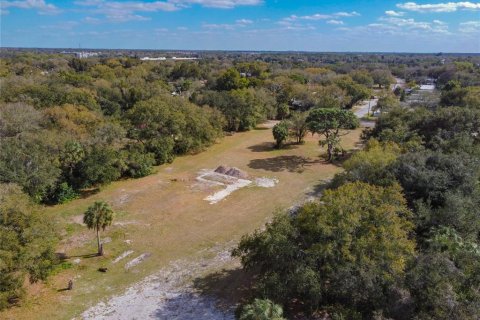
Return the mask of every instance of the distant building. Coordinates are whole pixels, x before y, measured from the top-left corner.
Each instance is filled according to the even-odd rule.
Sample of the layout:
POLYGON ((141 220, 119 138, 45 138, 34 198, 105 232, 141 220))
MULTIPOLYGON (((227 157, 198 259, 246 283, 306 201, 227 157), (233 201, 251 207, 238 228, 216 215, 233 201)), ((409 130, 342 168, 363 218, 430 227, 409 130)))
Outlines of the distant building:
POLYGON ((166 60, 166 57, 159 57, 155 58, 147 57, 144 57, 140 58, 140 60, 145 61, 162 61, 166 60))
POLYGON ((196 60, 199 58, 193 57, 173 57, 170 59, 175 60, 196 60))
POLYGON ((432 78, 428 78, 423 81, 423 82, 420 86, 420 90, 428 91, 432 91, 435 90, 436 87, 435 82, 436 84, 436 80, 432 78))
POLYGON ((420 85, 420 90, 428 91, 432 91, 435 90, 435 85, 433 84, 422 84, 424 85, 420 85))
POLYGON ((180 61, 187 60, 196 60, 199 58, 193 57, 174 57, 170 58, 164 57, 143 57, 139 59, 143 61, 164 61, 169 59, 174 60, 182 60, 180 61))
POLYGON ((98 56, 101 53, 97 52, 91 52, 81 51, 77 52, 71 51, 62 51, 61 53, 63 54, 72 55, 78 58, 86 58, 98 56))

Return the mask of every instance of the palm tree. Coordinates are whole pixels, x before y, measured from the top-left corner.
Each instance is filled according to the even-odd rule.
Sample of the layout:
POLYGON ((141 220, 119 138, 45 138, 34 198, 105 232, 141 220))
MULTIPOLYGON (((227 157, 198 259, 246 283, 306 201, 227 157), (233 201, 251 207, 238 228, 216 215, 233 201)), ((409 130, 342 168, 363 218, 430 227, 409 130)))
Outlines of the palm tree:
POLYGON ((109 205, 109 204, 103 201, 97 201, 91 206, 90 206, 84 214, 83 222, 86 224, 89 229, 95 229, 97 237, 98 253, 99 256, 103 255, 103 248, 100 243, 99 232, 100 227, 104 231, 106 227, 111 225, 114 217, 114 212, 109 205))
POLYGON ((282 307, 278 305, 267 299, 265 300, 259 299, 255 299, 252 303, 244 306, 239 318, 241 320, 284 320, 282 307))

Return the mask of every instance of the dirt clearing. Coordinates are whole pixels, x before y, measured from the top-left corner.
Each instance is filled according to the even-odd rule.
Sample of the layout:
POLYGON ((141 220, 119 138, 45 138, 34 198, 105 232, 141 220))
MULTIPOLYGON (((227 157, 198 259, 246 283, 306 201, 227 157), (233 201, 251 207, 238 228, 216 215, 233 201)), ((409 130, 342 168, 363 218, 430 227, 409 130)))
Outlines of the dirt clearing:
POLYGON ((220 307, 218 299, 214 296, 203 293, 194 286, 194 279, 201 277, 207 272, 227 265, 233 261, 230 255, 230 248, 225 249, 213 248, 207 251, 215 255, 211 258, 207 258, 196 260, 181 260, 173 261, 165 268, 129 288, 125 292, 110 299, 106 302, 100 303, 84 312, 81 316, 84 319, 123 319, 127 320, 134 319, 149 319, 147 318, 185 320, 189 319, 204 320, 233 320, 235 306, 224 308, 220 307))

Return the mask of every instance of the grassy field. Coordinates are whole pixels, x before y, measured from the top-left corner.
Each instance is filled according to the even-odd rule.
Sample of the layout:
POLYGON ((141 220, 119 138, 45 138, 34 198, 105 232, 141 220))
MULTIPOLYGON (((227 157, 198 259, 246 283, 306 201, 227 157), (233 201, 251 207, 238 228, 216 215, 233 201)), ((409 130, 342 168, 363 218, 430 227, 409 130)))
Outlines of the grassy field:
MULTIPOLYGON (((304 200, 326 179, 330 178, 342 168, 335 165, 325 163, 320 156, 323 152, 318 145, 318 137, 308 136, 305 145, 293 145, 281 150, 273 149, 271 130, 265 127, 255 130, 228 136, 204 152, 177 158, 173 164, 160 166, 155 174, 141 179, 119 181, 105 187, 99 192, 67 204, 47 208, 47 218, 58 217, 63 239, 59 251, 68 256, 64 270, 60 270, 45 284, 36 284, 28 288, 29 296, 22 305, 0 314, 0 319, 68 319, 79 316, 85 309, 119 292, 177 259, 188 258, 194 259, 209 252, 205 250, 216 245, 238 240, 244 234, 259 228, 271 217, 275 210, 287 208, 304 200), (210 204, 203 199, 216 190, 198 184, 196 180, 199 171, 203 169, 213 169, 222 164, 238 167, 254 177, 278 178, 278 184, 274 188, 246 187, 236 191, 224 200, 216 204, 210 204), (107 240, 104 257, 92 256, 96 251, 95 233, 81 224, 82 214, 89 205, 100 199, 109 202, 117 212, 114 225, 100 235, 107 240), (124 266, 127 262, 144 253, 149 253, 149 258, 127 271, 124 266), (114 265, 113 260, 127 250, 134 250, 132 254, 114 265), (74 279, 74 289, 70 291, 63 290, 69 279, 74 279), (98 267, 108 267, 108 273, 97 272, 98 267)), ((357 129, 343 137, 343 146, 346 150, 357 148, 361 129, 357 129)))

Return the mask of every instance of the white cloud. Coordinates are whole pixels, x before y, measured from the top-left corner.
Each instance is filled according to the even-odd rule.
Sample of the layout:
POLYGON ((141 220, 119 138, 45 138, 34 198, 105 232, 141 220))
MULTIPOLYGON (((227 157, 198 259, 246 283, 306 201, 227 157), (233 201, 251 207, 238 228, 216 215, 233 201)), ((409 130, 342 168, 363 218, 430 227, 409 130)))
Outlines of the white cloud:
POLYGON ((466 21, 468 22, 464 22, 460 23, 460 26, 459 31, 465 33, 480 33, 480 21, 466 21))
MULTIPOLYGON (((334 18, 342 17, 346 18, 349 17, 360 16, 359 12, 353 11, 351 12, 337 12, 332 14, 328 14, 316 13, 316 14, 300 16, 294 15, 284 18, 276 23, 285 26, 292 26, 292 22, 303 20, 306 21, 311 21, 328 20, 327 23, 332 24, 343 24, 343 21, 334 18)), ((298 23, 296 27, 301 27, 298 23)))
POLYGON ((310 15, 298 17, 299 19, 306 20, 317 20, 328 19, 332 17, 331 15, 319 14, 312 14, 314 15, 310 15))
POLYGON ((123 2, 119 1, 97 0, 79 0, 74 3, 80 6, 86 7, 88 11, 94 14, 100 14, 105 15, 108 20, 114 22, 137 21, 149 20, 151 19, 140 14, 144 13, 162 11, 174 11, 183 9, 195 5, 200 5, 206 7, 222 8, 227 9, 239 6, 250 6, 262 4, 262 0, 169 0, 148 2, 146 1, 129 1, 123 2))
POLYGON ((7 9, 10 8, 29 9, 33 9, 38 10, 38 14, 57 14, 62 11, 57 7, 55 5, 46 3, 45 0, 26 0, 24 1, 0 1, 0 6, 3 14, 7 14, 9 13, 7 9))
POLYGON ((236 20, 236 24, 243 25, 248 25, 253 23, 253 21, 252 20, 244 19, 238 19, 240 20, 236 20))
POLYGON ((289 17, 291 18, 307 20, 320 20, 329 19, 337 17, 349 17, 360 16, 360 14, 354 11, 350 12, 339 12, 331 14, 321 14, 319 13, 311 15, 301 16, 297 16, 293 15, 289 17))
POLYGON ((74 3, 83 6, 92 6, 102 8, 107 8, 120 10, 141 11, 145 12, 164 11, 173 11, 188 7, 192 5, 200 5, 205 7, 222 8, 233 8, 239 6, 253 6, 262 4, 262 0, 172 0, 148 2, 144 1, 129 1, 125 2, 101 0, 79 0, 74 3))
POLYGON ((361 15, 357 12, 355 11, 351 11, 353 12, 338 12, 333 14, 333 16, 342 17, 348 17, 359 16, 361 15))
POLYGON ((52 25, 48 25, 40 26, 41 29, 50 30, 70 30, 74 28, 75 26, 79 25, 79 22, 75 21, 63 21, 65 22, 60 22, 52 25))
POLYGON ((195 4, 200 5, 205 7, 222 8, 233 8, 239 6, 254 6, 262 4, 262 0, 168 0, 169 3, 172 3, 180 7, 183 7, 195 4))
POLYGON ((277 22, 278 25, 282 26, 283 31, 284 30, 315 30, 315 27, 308 24, 304 24, 299 22, 300 21, 295 21, 300 17, 293 15, 291 16, 283 19, 277 22))
POLYGON ((454 12, 458 10, 480 10, 480 3, 466 2, 452 2, 432 4, 418 4, 414 2, 408 2, 401 4, 397 4, 397 7, 406 10, 420 12, 454 12))
POLYGON ((398 17, 404 16, 405 13, 400 11, 388 10, 389 11, 385 11, 385 14, 389 16, 398 17))
POLYGON ((222 24, 206 23, 202 24, 202 27, 208 29, 214 29, 233 30, 239 28, 245 27, 254 23, 253 22, 252 20, 244 19, 240 19, 235 21, 235 23, 229 24, 222 24))
POLYGON ((446 23, 440 20, 433 20, 434 25, 435 24, 442 25, 446 25, 446 23))
POLYGON ((325 23, 329 24, 336 25, 343 25, 344 23, 343 21, 339 20, 331 19, 333 20, 329 20, 325 23))
POLYGON ((83 1, 76 1, 75 4, 82 6, 88 7, 92 7, 93 11, 98 13, 113 14, 126 14, 124 15, 133 14, 136 12, 144 12, 167 11, 173 11, 179 9, 175 4, 168 2, 161 1, 149 2, 134 1, 128 2, 107 1, 99 0, 85 0, 83 1))
POLYGON ((94 24, 98 24, 102 21, 100 19, 88 16, 83 19, 83 20, 85 23, 94 24))
POLYGON ((448 26, 444 23, 432 23, 428 22, 416 21, 411 18, 405 19, 407 18, 389 17, 383 17, 378 20, 384 22, 383 26, 397 28, 397 30, 401 32, 410 31, 408 32, 417 31, 425 31, 437 33, 449 33, 448 26))
POLYGON ((113 12, 111 13, 106 15, 106 17, 109 21, 113 22, 117 22, 138 21, 147 21, 152 19, 141 15, 124 13, 121 12, 117 13, 113 12))

